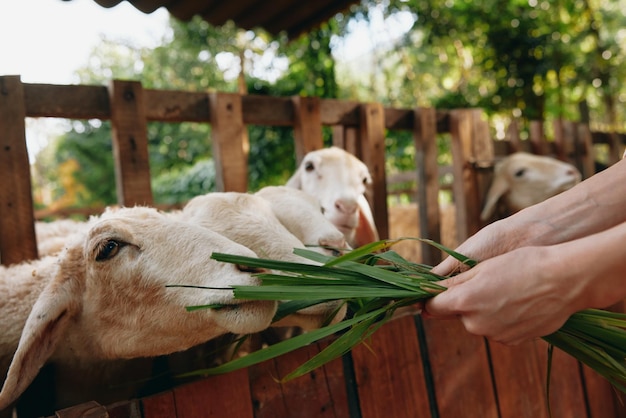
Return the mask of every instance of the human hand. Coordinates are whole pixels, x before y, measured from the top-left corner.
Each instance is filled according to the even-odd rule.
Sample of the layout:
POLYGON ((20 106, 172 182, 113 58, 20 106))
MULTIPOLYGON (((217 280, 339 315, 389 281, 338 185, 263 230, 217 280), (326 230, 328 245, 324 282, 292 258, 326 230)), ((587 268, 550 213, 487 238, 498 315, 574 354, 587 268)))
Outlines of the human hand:
MULTIPOLYGON (((503 220, 486 226, 462 243, 455 251, 474 260, 478 261, 485 260, 503 253, 515 247, 517 244, 519 234, 513 229, 509 227, 508 222, 503 220)), ((441 276, 449 276, 453 274, 467 270, 469 267, 463 264, 453 257, 449 256, 433 268, 432 272, 441 276)))
MULTIPOLYGON (((422 315, 426 317, 438 318, 459 317, 468 332, 510 345, 514 345, 523 341, 547 335, 559 329, 573 312, 571 300, 575 297, 574 286, 567 282, 566 274, 560 276, 554 272, 567 272, 567 266, 560 266, 557 255, 548 247, 524 247, 483 261, 471 269, 438 283, 449 289, 426 301, 422 315)), ((494 249, 487 246, 476 246, 484 254, 494 249)))

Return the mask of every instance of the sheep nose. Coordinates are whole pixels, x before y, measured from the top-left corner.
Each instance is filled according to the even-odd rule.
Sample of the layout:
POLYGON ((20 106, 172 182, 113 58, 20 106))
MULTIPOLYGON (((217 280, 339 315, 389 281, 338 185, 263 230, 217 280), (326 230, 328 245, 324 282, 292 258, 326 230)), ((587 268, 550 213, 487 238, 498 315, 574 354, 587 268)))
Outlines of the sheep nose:
POLYGON ((338 211, 345 214, 351 214, 356 212, 357 208, 357 204, 356 200, 352 199, 348 199, 342 198, 341 199, 337 199, 335 202, 335 206, 338 211))

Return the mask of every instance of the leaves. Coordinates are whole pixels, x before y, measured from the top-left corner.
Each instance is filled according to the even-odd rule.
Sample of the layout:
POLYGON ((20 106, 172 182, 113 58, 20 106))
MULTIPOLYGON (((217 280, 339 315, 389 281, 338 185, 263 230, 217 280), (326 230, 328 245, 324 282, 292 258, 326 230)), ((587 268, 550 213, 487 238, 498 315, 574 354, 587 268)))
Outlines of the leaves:
MULTIPOLYGON (((332 343, 315 356, 285 376, 284 381, 299 377, 341 356, 368 338, 381 326, 390 319, 398 308, 420 302, 446 289, 436 283, 445 278, 433 274, 428 266, 409 262, 389 249, 396 243, 406 239, 385 240, 366 245, 339 257, 328 256, 310 250, 296 249, 295 253, 320 265, 304 264, 244 257, 214 252, 211 257, 219 261, 272 269, 283 273, 266 273, 257 275, 262 281, 262 286, 233 286, 236 298, 254 299, 287 300, 291 302, 282 303, 275 320, 317 303, 333 300, 345 300, 352 308, 352 317, 335 324, 326 326, 278 343, 214 368, 195 371, 182 376, 214 374, 232 371, 274 358, 336 334, 341 333, 332 343)), ((619 390, 626 393, 626 314, 588 309, 571 316, 560 330, 544 338, 550 345, 548 371, 548 380, 551 370, 552 347, 559 348, 595 370, 619 390)), ((424 240, 471 267, 477 262, 429 240, 424 240)))

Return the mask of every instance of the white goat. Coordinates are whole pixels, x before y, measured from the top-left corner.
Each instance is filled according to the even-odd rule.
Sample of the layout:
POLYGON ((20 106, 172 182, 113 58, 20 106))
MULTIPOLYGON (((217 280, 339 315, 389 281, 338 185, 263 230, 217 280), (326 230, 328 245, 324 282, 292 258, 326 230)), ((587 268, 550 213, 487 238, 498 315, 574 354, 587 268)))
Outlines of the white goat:
POLYGON ((486 221, 490 219, 495 212, 498 202, 502 201, 505 205, 507 215, 545 200, 570 188, 581 181, 581 174, 575 166, 551 157, 533 155, 528 153, 518 152, 506 157, 495 165, 494 172, 494 177, 487 194, 486 201, 481 214, 481 220, 486 221))
POLYGON ((331 147, 310 152, 303 158, 299 167, 287 182, 286 186, 302 190, 318 199, 325 215, 344 235, 348 244, 355 248, 364 244, 378 240, 378 233, 373 218, 372 212, 365 196, 366 189, 372 182, 371 176, 366 165, 353 155, 338 147, 331 147))
MULTIPOLYGON (((171 215, 193 224, 203 226, 253 250, 259 257, 264 258, 301 263, 318 264, 294 254, 294 248, 305 248, 304 244, 281 223, 274 213, 270 204, 266 199, 254 194, 233 192, 215 192, 195 197, 188 202, 182 210, 171 215)), ((328 302, 305 308, 277 322, 273 326, 298 326, 305 330, 319 328, 334 314, 332 322, 339 322, 345 315, 346 309, 342 302, 328 302)), ((290 211, 301 216, 301 220, 314 217, 316 210, 303 200, 295 207, 279 210, 285 213, 290 211)), ((314 235, 315 245, 322 241, 336 242, 340 244, 344 241, 337 241, 336 230, 331 230, 330 238, 324 238, 318 234, 314 235)), ((329 230, 326 219, 321 216, 322 229, 329 230)), ((327 252, 322 248, 312 248, 322 252, 327 252)))
POLYGON ((46 362, 55 361, 65 364, 105 359, 122 359, 159 356, 183 350, 227 333, 243 334, 261 331, 269 326, 278 306, 275 302, 237 300, 229 290, 203 290, 165 287, 178 284, 227 288, 233 285, 257 285, 259 280, 251 275, 259 270, 215 261, 209 257, 215 251, 255 257, 252 251, 212 231, 167 217, 153 209, 137 207, 109 211, 91 222, 87 232, 72 239, 58 258, 48 257, 26 263, 0 268, 0 316, 3 320, 0 326, 0 360, 6 360, 14 353, 0 396, 0 410, 5 409, 20 396, 46 362), (223 304, 223 309, 208 309, 187 313, 186 305, 223 304))

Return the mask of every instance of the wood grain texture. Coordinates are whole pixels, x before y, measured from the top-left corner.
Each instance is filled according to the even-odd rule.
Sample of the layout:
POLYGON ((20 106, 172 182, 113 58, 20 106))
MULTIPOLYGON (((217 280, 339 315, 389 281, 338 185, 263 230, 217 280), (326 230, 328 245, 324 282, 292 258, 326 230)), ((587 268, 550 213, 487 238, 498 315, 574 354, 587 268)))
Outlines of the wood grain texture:
POLYGON ((37 248, 34 229, 34 218, 29 159, 27 150, 25 134, 25 99, 21 79, 17 76, 2 76, 0 80, 0 177, 1 181, 0 194, 0 257, 2 264, 7 265, 19 262, 24 260, 37 258, 37 248))

